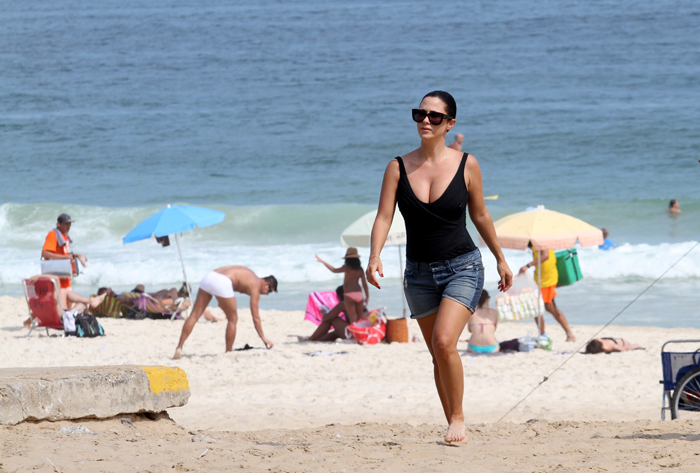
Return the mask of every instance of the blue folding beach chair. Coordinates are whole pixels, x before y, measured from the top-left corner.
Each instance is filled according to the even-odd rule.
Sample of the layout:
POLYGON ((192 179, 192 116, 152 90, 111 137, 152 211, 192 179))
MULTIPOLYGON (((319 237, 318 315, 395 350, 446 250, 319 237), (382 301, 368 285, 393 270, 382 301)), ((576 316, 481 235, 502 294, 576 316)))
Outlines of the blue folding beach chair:
POLYGON ((665 351, 667 345, 672 344, 700 343, 700 340, 671 340, 663 344, 661 351, 663 378, 660 382, 663 386, 661 420, 665 420, 665 410, 671 410, 671 419, 678 419, 682 410, 684 412, 683 418, 700 418, 700 350, 680 352, 665 351))

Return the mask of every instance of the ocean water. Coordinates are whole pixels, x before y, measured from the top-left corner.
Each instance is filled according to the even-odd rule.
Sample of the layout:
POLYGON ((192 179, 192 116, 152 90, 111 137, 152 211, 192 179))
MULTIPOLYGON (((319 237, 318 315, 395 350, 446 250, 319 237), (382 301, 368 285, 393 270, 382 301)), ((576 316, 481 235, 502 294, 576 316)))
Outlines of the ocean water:
MULTIPOLYGON (((154 288, 179 286, 183 280, 175 247, 161 248, 152 240, 123 245, 120 239, 139 222, 170 202, 206 206, 226 212, 226 222, 182 235, 182 248, 189 279, 195 284, 208 270, 226 264, 244 264, 261 274, 276 274, 282 292, 263 299, 262 308, 303 309, 309 290, 331 289, 343 281, 315 261, 315 253, 340 264, 343 253, 338 236, 353 220, 376 207, 383 169, 390 159, 419 145, 410 110, 428 90, 448 89, 459 103, 455 131, 466 134, 465 149, 480 160, 486 194, 500 197, 487 203, 494 219, 540 204, 607 228, 620 247, 613 252, 579 249, 584 281, 559 291, 558 303, 573 323, 604 323, 700 240, 700 145, 698 137, 700 82, 700 5, 690 1, 661 1, 642 5, 632 1, 456 2, 444 6, 417 2, 262 1, 251 4, 228 2, 121 1, 96 4, 62 0, 48 3, 2 2, 0 37, 0 294, 21 295, 20 279, 38 272, 41 243, 60 212, 69 212, 77 222, 72 227, 73 249, 89 256, 90 265, 74 284, 78 292, 92 292, 102 284, 125 290, 139 282, 154 288), (671 197, 679 199, 683 213, 674 219, 665 210, 671 197)), ((623 324, 699 326, 700 251, 698 247, 616 321, 623 324)), ((386 280, 381 291, 372 290, 371 305, 387 305, 390 314, 401 314, 399 249, 385 248, 386 280)), ((495 292, 495 264, 484 247, 487 289, 495 292)), ((512 268, 527 261, 528 253, 506 250, 512 268)))

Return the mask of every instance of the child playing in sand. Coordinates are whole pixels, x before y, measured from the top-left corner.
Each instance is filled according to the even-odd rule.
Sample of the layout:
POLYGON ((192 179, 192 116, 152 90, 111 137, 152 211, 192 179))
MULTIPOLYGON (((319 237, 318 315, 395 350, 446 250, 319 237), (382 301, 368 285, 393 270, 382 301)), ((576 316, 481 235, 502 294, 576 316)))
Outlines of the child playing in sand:
POLYGON ((349 247, 344 257, 345 263, 341 268, 335 268, 331 265, 323 260, 317 255, 315 255, 318 262, 323 263, 332 273, 345 273, 343 286, 344 292, 344 298, 343 300, 349 323, 353 323, 361 318, 364 306, 369 299, 368 287, 365 274, 360 261, 360 256, 356 248, 349 247), (364 299, 362 290, 363 288, 365 295, 364 299), (362 289, 360 287, 360 280, 362 283, 362 289))

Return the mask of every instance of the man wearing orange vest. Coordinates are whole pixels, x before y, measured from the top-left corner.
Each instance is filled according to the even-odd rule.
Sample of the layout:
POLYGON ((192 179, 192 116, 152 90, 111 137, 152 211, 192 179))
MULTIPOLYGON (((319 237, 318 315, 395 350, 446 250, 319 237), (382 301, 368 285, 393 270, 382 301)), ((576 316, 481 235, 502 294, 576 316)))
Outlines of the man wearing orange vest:
MULTIPOLYGON (((70 216, 64 213, 59 216, 57 220, 57 227, 48 233, 43 246, 41 255, 43 259, 71 259, 74 274, 75 273, 77 263, 74 259, 78 258, 85 266, 87 259, 84 255, 71 253, 70 248, 72 241, 68 235, 72 224, 72 220, 70 216)), ((60 278, 60 287, 66 289, 71 289, 71 278, 60 278)))

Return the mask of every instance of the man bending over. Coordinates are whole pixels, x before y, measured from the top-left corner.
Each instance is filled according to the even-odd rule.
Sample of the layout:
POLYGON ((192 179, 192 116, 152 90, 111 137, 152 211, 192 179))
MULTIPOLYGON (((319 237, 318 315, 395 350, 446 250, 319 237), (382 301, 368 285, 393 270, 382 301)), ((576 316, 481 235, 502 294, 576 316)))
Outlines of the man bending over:
POLYGON ((237 317, 237 306, 234 291, 249 295, 251 313, 256 331, 268 349, 273 348, 273 343, 264 336, 258 306, 260 295, 267 295, 271 292, 277 292, 277 279, 273 276, 259 278, 251 269, 241 266, 229 266, 216 269, 206 274, 200 283, 199 290, 191 314, 184 323, 179 343, 173 359, 180 359, 183 347, 194 326, 207 307, 213 297, 216 297, 219 306, 226 315, 227 323, 225 338, 227 352, 232 351, 236 333, 237 317))

